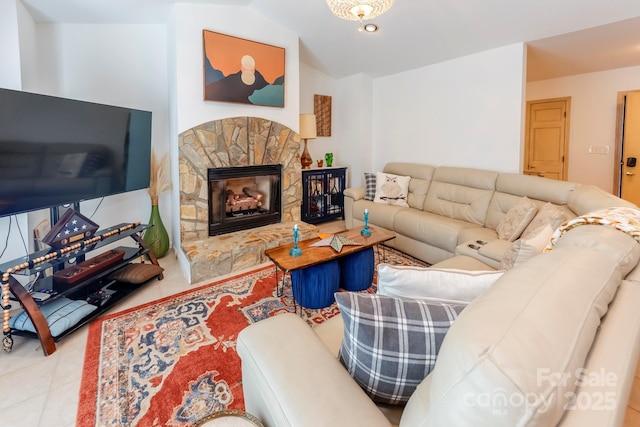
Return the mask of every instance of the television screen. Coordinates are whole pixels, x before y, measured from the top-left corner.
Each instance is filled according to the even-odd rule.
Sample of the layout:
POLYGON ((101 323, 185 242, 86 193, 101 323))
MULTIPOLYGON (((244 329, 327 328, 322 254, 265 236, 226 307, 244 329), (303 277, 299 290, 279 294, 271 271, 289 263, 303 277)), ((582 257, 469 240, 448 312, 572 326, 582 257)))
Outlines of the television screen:
POLYGON ((0 89, 0 216, 56 206, 145 188, 149 187, 151 146, 151 112, 5 89, 0 89))

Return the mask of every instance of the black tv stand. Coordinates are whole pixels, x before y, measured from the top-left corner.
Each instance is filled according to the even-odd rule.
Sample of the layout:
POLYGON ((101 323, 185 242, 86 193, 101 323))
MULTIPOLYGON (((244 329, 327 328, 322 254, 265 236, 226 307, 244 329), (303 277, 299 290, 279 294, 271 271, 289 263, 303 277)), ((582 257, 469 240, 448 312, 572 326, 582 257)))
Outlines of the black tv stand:
MULTIPOLYGON (((93 236, 60 249, 50 248, 33 253, 28 256, 0 265, 0 278, 3 289, 2 307, 4 308, 3 347, 5 351, 11 352, 13 344, 12 335, 37 337, 40 341, 44 354, 48 356, 56 351, 55 342, 77 330, 108 310, 123 299, 140 289, 143 285, 118 286, 118 282, 108 278, 110 274, 143 257, 154 265, 159 265, 158 260, 142 239, 142 232, 151 226, 134 222, 133 224, 122 224, 99 231, 93 236), (32 291, 48 293, 50 297, 38 303, 15 277, 20 274, 29 275, 42 274, 51 269, 55 271, 70 265, 70 261, 79 259, 89 252, 97 250, 105 246, 116 242, 127 237, 132 238, 136 243, 135 247, 120 246, 114 250, 125 252, 122 258, 106 267, 85 276, 74 282, 62 285, 53 280, 53 275, 45 276, 34 282, 32 291), (78 323, 54 338, 40 307, 60 297, 79 300, 91 299, 97 307, 94 311, 83 318, 78 323), (36 333, 9 328, 9 291, 14 295, 33 323, 36 333)), ((161 272, 154 279, 162 280, 163 276, 161 272)))

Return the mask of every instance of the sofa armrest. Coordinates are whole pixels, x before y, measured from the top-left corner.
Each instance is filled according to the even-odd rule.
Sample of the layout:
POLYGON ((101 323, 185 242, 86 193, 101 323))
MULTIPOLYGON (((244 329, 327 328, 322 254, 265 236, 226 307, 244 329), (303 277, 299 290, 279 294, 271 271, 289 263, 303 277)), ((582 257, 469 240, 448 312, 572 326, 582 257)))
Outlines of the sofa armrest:
POLYGON ((570 410, 565 411, 563 419, 558 423, 558 427, 584 427, 588 426, 607 427, 621 426, 625 420, 628 405, 640 353, 640 318, 635 314, 640 301, 640 285, 625 279, 618 289, 615 297, 602 321, 585 364, 584 371, 580 371, 580 377, 572 376, 570 380, 576 382, 580 379, 582 383, 571 396, 570 410))
POLYGON ((364 198, 365 194, 365 188, 348 188, 344 190, 344 204, 345 224, 348 229, 354 227, 353 218, 353 206, 355 202, 364 198))
POLYGON ((303 426, 307 427, 340 426, 362 427, 391 426, 388 420, 345 370, 341 364, 305 322, 294 313, 279 315, 260 321, 244 329, 238 336, 236 349, 242 361, 243 388, 246 410, 256 416, 268 427, 303 426))
POLYGON ((366 191, 364 188, 346 188, 344 191, 344 196, 353 199, 353 201, 356 201, 364 198, 366 191))

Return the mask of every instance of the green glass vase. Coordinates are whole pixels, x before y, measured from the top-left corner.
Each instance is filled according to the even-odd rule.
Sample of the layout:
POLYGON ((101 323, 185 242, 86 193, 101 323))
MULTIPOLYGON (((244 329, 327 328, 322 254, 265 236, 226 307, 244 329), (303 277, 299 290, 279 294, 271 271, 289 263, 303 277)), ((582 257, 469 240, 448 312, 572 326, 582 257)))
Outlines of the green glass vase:
POLYGON ((157 201, 157 200, 152 200, 151 213, 148 223, 153 226, 146 230, 143 236, 143 240, 149 247, 152 253, 158 258, 165 256, 169 248, 169 237, 160 215, 157 201))

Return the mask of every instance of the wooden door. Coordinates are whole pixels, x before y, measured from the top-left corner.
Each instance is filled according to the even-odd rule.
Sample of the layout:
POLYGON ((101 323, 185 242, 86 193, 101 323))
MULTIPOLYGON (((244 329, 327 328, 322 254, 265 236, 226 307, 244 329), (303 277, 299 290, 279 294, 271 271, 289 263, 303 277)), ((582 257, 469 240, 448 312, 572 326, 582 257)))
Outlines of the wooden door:
POLYGON ((568 173, 569 118, 570 106, 570 98, 557 98, 559 99, 540 100, 527 102, 527 112, 524 157, 524 173, 559 180, 566 180, 568 173))
POLYGON ((620 161, 621 170, 620 183, 620 196, 624 199, 640 206, 640 91, 626 93, 624 100, 624 111, 622 129, 623 129, 622 140, 622 155, 620 161))

